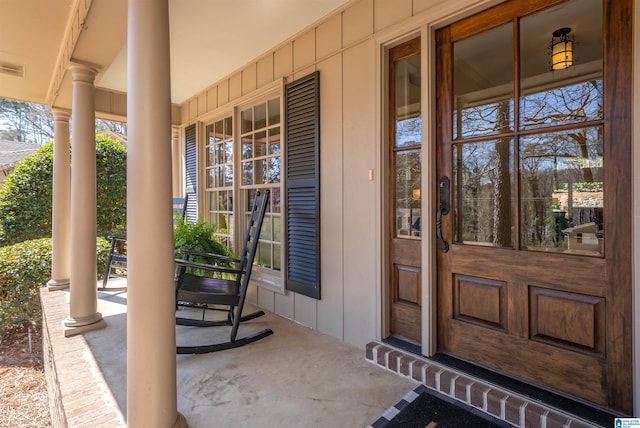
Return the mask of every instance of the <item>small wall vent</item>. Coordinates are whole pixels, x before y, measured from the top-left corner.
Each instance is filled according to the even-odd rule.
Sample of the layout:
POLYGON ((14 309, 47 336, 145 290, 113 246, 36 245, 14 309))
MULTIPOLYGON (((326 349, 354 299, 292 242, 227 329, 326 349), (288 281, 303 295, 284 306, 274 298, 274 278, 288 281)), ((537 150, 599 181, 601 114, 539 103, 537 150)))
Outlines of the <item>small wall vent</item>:
POLYGON ((0 74, 5 74, 17 77, 24 77, 24 66, 20 65, 2 62, 0 62, 0 74))

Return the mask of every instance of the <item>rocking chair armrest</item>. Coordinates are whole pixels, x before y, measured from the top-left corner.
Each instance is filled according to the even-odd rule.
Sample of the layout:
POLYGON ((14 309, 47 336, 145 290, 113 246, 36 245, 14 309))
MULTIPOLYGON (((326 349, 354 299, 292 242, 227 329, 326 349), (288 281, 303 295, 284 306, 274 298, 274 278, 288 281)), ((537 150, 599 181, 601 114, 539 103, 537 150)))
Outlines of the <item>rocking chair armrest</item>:
POLYGON ((188 250, 184 250, 180 249, 178 253, 189 255, 199 256, 201 257, 215 259, 233 263, 240 263, 240 260, 235 258, 217 254, 213 253, 204 253, 188 250))
POLYGON ((194 262, 181 259, 175 259, 175 264, 182 267, 187 268, 201 269, 211 271, 224 273, 239 274, 243 274, 246 272, 240 269, 236 269, 209 264, 194 262))

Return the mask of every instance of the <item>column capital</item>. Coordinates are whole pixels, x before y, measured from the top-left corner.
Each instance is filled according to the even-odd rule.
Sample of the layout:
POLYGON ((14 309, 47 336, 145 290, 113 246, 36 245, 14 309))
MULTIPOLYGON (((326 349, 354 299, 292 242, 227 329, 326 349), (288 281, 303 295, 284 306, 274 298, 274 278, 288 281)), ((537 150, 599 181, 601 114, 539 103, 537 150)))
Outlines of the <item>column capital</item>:
POLYGON ((50 110, 54 116, 54 120, 57 121, 68 122, 70 118, 71 114, 71 111, 67 109, 54 107, 51 107, 50 110))
POLYGON ((96 65, 88 63, 72 60, 68 67, 72 74, 73 81, 82 81, 87 82, 93 84, 95 77, 98 73, 100 71, 100 67, 96 65))

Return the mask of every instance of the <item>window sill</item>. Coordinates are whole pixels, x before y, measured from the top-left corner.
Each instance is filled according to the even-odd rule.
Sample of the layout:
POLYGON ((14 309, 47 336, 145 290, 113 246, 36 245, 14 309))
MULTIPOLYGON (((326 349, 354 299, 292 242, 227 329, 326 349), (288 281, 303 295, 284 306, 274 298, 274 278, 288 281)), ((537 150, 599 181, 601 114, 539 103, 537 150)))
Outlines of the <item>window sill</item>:
POLYGON ((286 291, 284 287, 284 283, 281 272, 277 272, 277 274, 274 274, 273 271, 269 271, 262 269, 258 267, 254 267, 251 282, 255 285, 262 288, 278 293, 282 295, 286 295, 286 291))

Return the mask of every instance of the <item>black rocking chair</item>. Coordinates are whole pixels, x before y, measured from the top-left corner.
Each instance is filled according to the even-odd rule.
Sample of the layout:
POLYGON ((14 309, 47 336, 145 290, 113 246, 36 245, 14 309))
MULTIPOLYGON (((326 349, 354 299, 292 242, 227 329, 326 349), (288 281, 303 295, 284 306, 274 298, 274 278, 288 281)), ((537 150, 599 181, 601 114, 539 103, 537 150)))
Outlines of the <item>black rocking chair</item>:
POLYGON ((176 324, 183 326, 208 327, 219 326, 231 326, 230 341, 206 345, 190 346, 177 346, 177 354, 199 354, 219 351, 239 347, 256 341, 273 334, 271 328, 237 339, 238 329, 241 322, 247 321, 264 315, 263 310, 242 316, 243 309, 261 229, 270 194, 269 190, 257 191, 253 201, 240 260, 214 254, 204 254, 191 251, 180 251, 184 258, 176 260, 176 307, 181 306, 203 308, 203 320, 176 317, 176 324), (226 319, 219 321, 204 320, 205 310, 216 310, 226 312, 226 319), (199 275, 202 271, 218 273, 215 278, 199 275), (193 258, 205 259, 208 263, 194 262, 193 258), (231 268, 219 265, 224 262, 235 266, 231 268))

